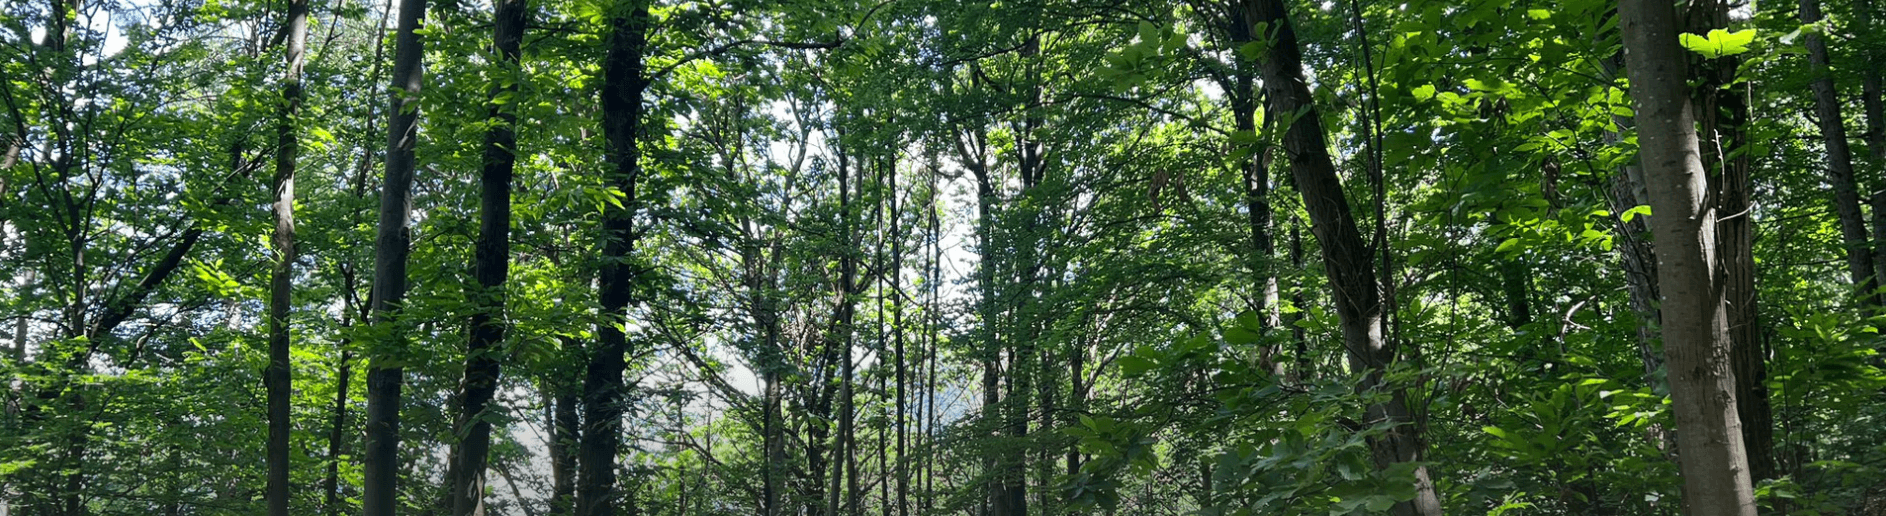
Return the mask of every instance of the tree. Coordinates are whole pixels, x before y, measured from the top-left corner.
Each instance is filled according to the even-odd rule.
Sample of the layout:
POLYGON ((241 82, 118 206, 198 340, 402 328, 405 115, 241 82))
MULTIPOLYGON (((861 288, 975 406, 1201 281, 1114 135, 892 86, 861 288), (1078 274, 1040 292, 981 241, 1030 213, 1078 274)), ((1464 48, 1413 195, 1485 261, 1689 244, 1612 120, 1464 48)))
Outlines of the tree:
MULTIPOLYGON (((1397 348, 1384 333, 1385 306, 1374 263, 1375 252, 1362 239, 1330 155, 1315 103, 1303 76, 1302 58, 1294 29, 1282 0, 1259 0, 1255 5, 1257 27, 1276 33, 1264 57, 1259 60, 1259 70, 1269 102, 1267 116, 1289 121, 1281 143, 1290 159, 1291 172, 1310 219, 1331 283, 1337 312, 1341 319, 1342 341, 1352 369, 1366 375, 1359 390, 1389 390, 1389 400, 1369 406, 1370 425, 1385 423, 1392 426, 1382 435, 1369 438, 1377 469, 1389 470, 1399 464, 1422 462, 1425 447, 1404 389, 1387 385, 1386 374, 1399 355, 1397 348)), ((1434 516, 1441 514, 1441 503, 1425 466, 1418 465, 1412 470, 1416 491, 1414 499, 1395 503, 1394 514, 1434 516)))
MULTIPOLYGON (((1848 269, 1853 284, 1867 304, 1880 305, 1879 294, 1875 292, 1878 284, 1873 277, 1871 251, 1869 247, 1866 221, 1860 208, 1859 191, 1838 92, 1830 68, 1829 52, 1823 35, 1817 30, 1807 33, 1805 39, 1813 79, 1811 83, 1822 140, 1825 147, 1827 179, 1834 189, 1833 205, 1839 221, 1848 269)), ((1819 0, 1800 0, 1800 21, 1805 24, 1820 23, 1823 19, 1819 0)))
POLYGON ((606 147, 606 184, 617 197, 603 210, 602 263, 597 287, 602 317, 596 328, 597 342, 591 353, 583 386, 584 419, 579 450, 577 516, 614 516, 620 503, 632 514, 637 512, 633 500, 619 501, 616 478, 616 458, 619 450, 626 389, 623 378, 628 349, 626 339, 627 310, 634 297, 637 268, 633 254, 636 242, 635 214, 638 208, 637 183, 642 173, 639 150, 645 88, 649 85, 643 60, 650 22, 649 7, 644 1, 629 0, 610 7, 602 68, 602 126, 606 147))
POLYGON ((1677 14, 1673 3, 1659 0, 1632 0, 1621 3, 1620 17, 1639 128, 1640 158, 1650 193, 1652 231, 1657 235, 1658 274, 1662 293, 1663 333, 1677 428, 1680 463, 1684 477, 1686 513, 1698 515, 1755 515, 1755 502, 1737 414, 1725 291, 1717 271, 1716 208, 1705 202, 1708 192, 1689 97, 1687 58, 1678 42, 1677 14))
POLYGON ((480 229, 474 266, 478 289, 468 294, 476 310, 472 316, 456 424, 464 437, 452 454, 459 460, 448 467, 451 516, 470 516, 484 513, 486 457, 490 450, 491 419, 486 413, 498 386, 501 365, 499 345, 505 340, 505 284, 509 271, 512 176, 516 165, 517 141, 513 128, 517 116, 505 106, 517 102, 520 81, 517 68, 529 10, 525 0, 503 0, 495 2, 492 48, 501 67, 488 96, 490 128, 486 131, 482 156, 480 229))
POLYGON ((423 43, 418 32, 425 15, 426 0, 400 0, 389 96, 386 153, 374 252, 374 272, 370 299, 378 349, 371 355, 366 376, 368 405, 365 417, 366 432, 362 510, 368 516, 395 516, 398 495, 400 423, 406 338, 405 322, 398 315, 403 308, 407 286, 407 268, 412 239, 411 218, 419 108, 417 102, 423 82, 423 43))
POLYGON ((267 491, 269 516, 288 516, 290 490, 291 374, 291 320, 295 249, 295 221, 294 217, 296 160, 299 143, 298 119, 302 101, 301 77, 305 59, 309 8, 307 0, 294 0, 289 3, 286 23, 282 30, 287 33, 284 54, 286 65, 282 87, 282 103, 277 122, 273 211, 275 220, 269 306, 269 363, 265 378, 267 397, 269 481, 267 491))

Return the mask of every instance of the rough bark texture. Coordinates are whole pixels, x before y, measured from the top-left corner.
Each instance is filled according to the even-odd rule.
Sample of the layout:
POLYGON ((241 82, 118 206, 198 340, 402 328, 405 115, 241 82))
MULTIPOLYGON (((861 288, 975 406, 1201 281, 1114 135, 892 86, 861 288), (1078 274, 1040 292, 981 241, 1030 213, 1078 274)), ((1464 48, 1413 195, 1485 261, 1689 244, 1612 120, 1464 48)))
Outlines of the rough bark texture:
MULTIPOLYGON (((1810 70, 1814 77, 1810 84, 1815 100, 1816 114, 1824 145, 1828 180, 1834 191, 1834 210, 1838 218, 1850 276, 1865 302, 1877 306, 1881 303, 1877 294, 1866 222, 1860 208, 1859 194, 1841 104, 1831 71, 1828 47, 1824 37, 1817 31, 1809 31, 1805 42, 1809 55, 1810 70)), ((1799 4, 1800 18, 1803 24, 1817 23, 1823 19, 1819 0, 1801 0, 1799 4)))
POLYGON ((463 374, 459 395, 455 426, 462 439, 452 454, 457 460, 448 465, 449 512, 453 516, 482 516, 485 511, 484 498, 486 467, 490 444, 491 424, 484 415, 495 393, 501 372, 498 347, 506 335, 504 286, 509 270, 511 184, 516 160, 515 114, 504 109, 516 101, 499 104, 497 98, 517 94, 519 81, 514 78, 520 58, 520 47, 528 12, 526 0, 494 0, 493 50, 503 67, 489 93, 487 121, 493 123, 485 134, 482 160, 480 233, 475 246, 474 276, 479 286, 469 294, 473 306, 463 374))
POLYGON ((1627 0, 1621 3, 1620 16, 1639 128, 1640 155, 1654 215, 1650 223, 1657 237, 1656 253, 1662 298, 1664 340, 1676 422, 1687 515, 1753 516, 1756 508, 1738 420, 1724 289, 1715 264, 1716 212, 1711 205, 1689 98, 1687 51, 1678 45, 1678 21, 1674 5, 1669 0, 1627 0))
POLYGON ((646 82, 644 56, 650 17, 647 3, 639 2, 618 10, 611 20, 612 33, 607 36, 607 50, 602 67, 603 132, 607 143, 607 175, 604 183, 624 195, 620 203, 606 203, 603 215, 603 258, 598 287, 603 320, 597 327, 597 344, 590 357, 583 387, 584 424, 580 441, 577 516, 615 516, 619 505, 626 505, 628 515, 637 513, 631 502, 617 501, 616 460, 620 445, 626 388, 623 377, 628 348, 625 331, 627 309, 633 297, 636 270, 631 258, 635 244, 634 216, 638 206, 637 187, 641 173, 638 143, 646 82))
POLYGON ((290 414, 291 378, 290 349, 290 315, 292 304, 293 265, 296 258, 294 209, 296 164, 298 148, 298 118, 302 101, 301 74, 306 46, 309 7, 307 0, 291 0, 288 5, 284 54, 287 65, 282 84, 282 104, 278 113, 273 208, 275 220, 269 306, 269 363, 265 372, 266 410, 268 429, 266 456, 268 467, 265 497, 269 516, 289 516, 290 414))
MULTIPOLYGON (((1773 421, 1766 385, 1766 352, 1758 317, 1752 242, 1750 156, 1747 152, 1749 110, 1747 101, 1748 83, 1734 84, 1735 73, 1742 61, 1737 55, 1708 60, 1697 55, 1695 69, 1701 81, 1691 97, 1697 115, 1702 163, 1709 180, 1717 216, 1715 257, 1722 274, 1730 336, 1732 341, 1732 363, 1735 376, 1737 405, 1753 480, 1774 478, 1773 421)), ((1728 26, 1730 5, 1721 0, 1694 1, 1685 9, 1688 33, 1703 34, 1728 26)))
POLYGON ((388 356, 404 348, 405 337, 396 320, 406 292, 406 272, 411 239, 410 220, 412 186, 414 178, 418 112, 417 100, 423 80, 423 47, 418 30, 424 17, 427 0, 400 0, 390 92, 388 138, 375 250, 375 265, 371 299, 374 325, 381 326, 377 333, 387 340, 368 364, 365 456, 362 507, 365 516, 394 516, 397 506, 397 483, 399 472, 399 414, 403 384, 402 356, 388 356))
MULTIPOLYGON (((1424 446, 1404 389, 1387 385, 1384 376, 1389 366, 1397 360, 1397 350, 1383 335, 1385 309, 1373 259, 1374 251, 1364 243, 1332 160, 1321 121, 1303 74, 1302 55, 1283 0, 1256 0, 1248 4, 1253 21, 1264 23, 1276 34, 1258 68, 1269 100, 1268 116, 1291 121, 1281 141, 1295 181, 1321 249, 1343 335, 1343 341, 1351 367, 1367 376, 1358 389, 1388 391, 1390 400, 1367 407, 1368 423, 1389 422, 1394 426, 1384 434, 1370 438, 1370 446, 1378 468, 1424 460, 1424 446)), ((1412 501, 1396 503, 1391 512, 1399 516, 1436 516, 1442 513, 1439 497, 1424 465, 1414 468, 1417 495, 1412 501)))

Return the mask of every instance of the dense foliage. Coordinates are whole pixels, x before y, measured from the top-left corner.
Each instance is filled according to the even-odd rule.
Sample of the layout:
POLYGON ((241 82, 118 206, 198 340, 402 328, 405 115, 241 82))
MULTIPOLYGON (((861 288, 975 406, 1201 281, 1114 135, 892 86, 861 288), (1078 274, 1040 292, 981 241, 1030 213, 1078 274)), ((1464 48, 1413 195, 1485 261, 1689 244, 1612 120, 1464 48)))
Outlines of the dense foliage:
POLYGON ((1652 132, 1651 54, 1626 41, 1671 2, 1586 0, 1344 1, 1256 0, 705 0, 17 0, 0 7, 0 374, 0 515, 199 514, 821 515, 1697 514, 1691 502, 1731 494, 1700 488, 1701 448, 1738 461, 1731 478, 1767 514, 1886 514, 1886 287, 1886 45, 1885 8, 1871 0, 1783 3, 1692 0, 1674 10, 1683 62, 1663 63, 1696 127, 1685 155, 1698 165, 1706 293, 1669 280, 1684 269, 1650 205, 1668 201, 1652 132), (1690 322, 1695 311, 1724 314, 1708 340, 1665 341, 1690 322), (1692 405, 1685 386, 1720 380, 1719 405, 1692 405), (1678 413, 1712 407, 1727 423, 1707 429, 1678 413))

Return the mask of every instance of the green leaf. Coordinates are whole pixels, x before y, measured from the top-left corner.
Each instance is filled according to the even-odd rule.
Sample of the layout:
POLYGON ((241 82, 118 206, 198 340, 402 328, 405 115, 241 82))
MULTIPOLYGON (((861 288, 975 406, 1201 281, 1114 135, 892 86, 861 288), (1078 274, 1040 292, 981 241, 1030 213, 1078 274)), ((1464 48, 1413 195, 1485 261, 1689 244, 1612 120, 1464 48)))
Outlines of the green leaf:
POLYGON ((1709 32, 1707 36, 1701 36, 1689 33, 1680 34, 1679 39, 1684 47, 1712 59, 1749 52, 1749 46, 1755 39, 1758 33, 1756 29, 1747 29, 1730 33, 1724 29, 1716 29, 1709 32))
POLYGON ((1155 362, 1147 358, 1136 356, 1124 356, 1116 359, 1122 374, 1129 377, 1140 376, 1157 367, 1155 362))
POLYGON ((1620 220, 1626 223, 1630 222, 1638 215, 1651 215, 1651 208, 1647 205, 1638 205, 1626 211, 1619 215, 1620 220))
POLYGON ((1250 345, 1262 341, 1262 336, 1258 332, 1242 327, 1235 327, 1225 331, 1225 338, 1227 342, 1236 345, 1250 345))

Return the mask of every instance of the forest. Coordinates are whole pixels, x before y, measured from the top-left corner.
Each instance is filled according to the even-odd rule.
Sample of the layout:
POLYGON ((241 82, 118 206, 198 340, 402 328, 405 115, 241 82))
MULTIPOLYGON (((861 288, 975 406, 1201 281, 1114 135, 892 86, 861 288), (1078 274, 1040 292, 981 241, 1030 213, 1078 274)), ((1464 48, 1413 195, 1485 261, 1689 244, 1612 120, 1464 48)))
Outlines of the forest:
POLYGON ((5 0, 0 14, 0 516, 653 516, 1886 515, 1886 82, 1886 5, 1856 0, 5 0))

